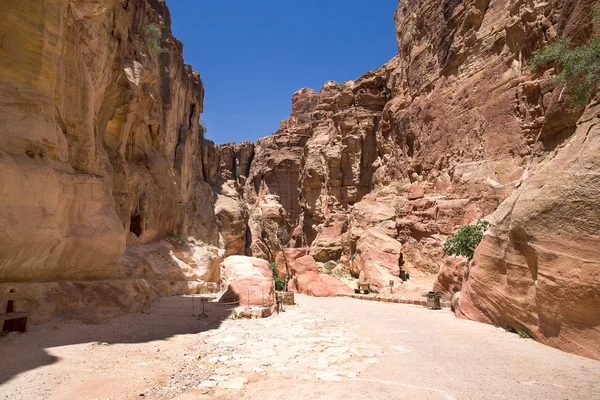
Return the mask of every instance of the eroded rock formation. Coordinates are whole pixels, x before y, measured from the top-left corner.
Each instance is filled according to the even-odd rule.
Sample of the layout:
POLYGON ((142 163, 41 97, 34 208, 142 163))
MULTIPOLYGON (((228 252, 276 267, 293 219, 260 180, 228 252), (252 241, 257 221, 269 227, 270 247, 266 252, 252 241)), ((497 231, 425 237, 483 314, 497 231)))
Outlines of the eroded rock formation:
POLYGON ((223 279, 232 298, 241 299, 251 285, 273 296, 269 262, 276 262, 280 276, 290 278, 290 289, 317 295, 332 295, 350 289, 324 271, 351 275, 382 293, 406 293, 411 284, 399 281, 400 266, 411 275, 431 280, 448 296, 463 288, 454 305, 459 316, 526 331, 543 343, 600 359, 597 310, 600 304, 598 215, 598 105, 593 101, 586 107, 570 106, 568 92, 554 86, 555 66, 542 71, 527 70, 533 51, 563 36, 578 45, 593 35, 592 0, 400 1, 395 17, 398 54, 386 64, 350 82, 328 82, 318 91, 302 88, 292 97, 292 112, 275 133, 254 143, 217 145, 204 139, 199 121, 204 95, 200 76, 182 63, 182 44, 171 35, 169 13, 163 0, 58 1, 8 0, 0 18, 0 130, 0 291, 17 285, 37 308, 60 293, 67 298, 53 313, 97 307, 110 291, 119 291, 105 306, 137 311, 155 296, 211 290, 223 279), (461 226, 483 217, 491 218, 491 226, 472 262, 444 258, 442 243, 461 226))
MULTIPOLYGON (((218 176, 209 174, 220 149, 205 141, 198 120, 203 110, 204 91, 199 75, 183 63, 181 43, 171 35, 169 13, 163 0, 135 0, 79 1, 55 0, 31 1, 4 1, 0 25, 1 48, 0 87, 3 102, 0 111, 0 270, 1 291, 17 286, 36 307, 52 296, 62 297, 60 313, 80 306, 93 296, 98 304, 106 300, 106 311, 112 305, 129 311, 138 310, 154 296, 196 291, 197 280, 218 282, 219 276, 212 273, 220 255, 215 247, 207 257, 197 255, 219 244, 214 192, 210 185, 218 176), (190 235, 199 243, 187 244, 190 254, 179 258, 156 242, 169 236, 180 242, 190 235), (198 262, 207 273, 194 272, 198 262)), ((35 313, 47 318, 53 314, 35 313)))
POLYGON ((551 160, 544 164, 507 199, 493 215, 490 230, 477 250, 460 298, 457 314, 464 317, 524 331, 541 342, 588 357, 600 359, 600 314, 598 310, 600 303, 600 219, 597 212, 600 201, 600 104, 588 108, 573 135, 551 160))
MULTIPOLYGON (((395 17, 399 53, 389 63, 351 82, 327 82, 318 93, 304 88, 293 95, 292 113, 273 136, 259 140, 244 193, 251 209, 257 209, 269 198, 283 209, 274 225, 290 230, 292 247, 309 248, 309 255, 319 263, 330 262, 386 293, 392 280, 398 288, 398 257, 402 254, 404 269, 413 275, 434 276, 441 268, 437 286, 448 296, 464 287, 460 299, 459 315, 525 330, 543 342, 598 359, 598 321, 593 310, 598 307, 598 258, 593 243, 598 243, 597 231, 598 217, 588 212, 595 200, 598 169, 594 138, 597 110, 571 106, 564 88, 555 88, 553 78, 557 71, 550 65, 544 72, 527 69, 534 51, 561 37, 571 38, 574 45, 586 42, 592 34, 592 0, 552 1, 501 0, 497 1, 424 1, 400 2, 395 17), (492 226, 469 268, 464 261, 443 258, 442 244, 462 225, 493 214, 492 226)), ((250 252, 265 234, 258 229, 250 237, 250 252)))

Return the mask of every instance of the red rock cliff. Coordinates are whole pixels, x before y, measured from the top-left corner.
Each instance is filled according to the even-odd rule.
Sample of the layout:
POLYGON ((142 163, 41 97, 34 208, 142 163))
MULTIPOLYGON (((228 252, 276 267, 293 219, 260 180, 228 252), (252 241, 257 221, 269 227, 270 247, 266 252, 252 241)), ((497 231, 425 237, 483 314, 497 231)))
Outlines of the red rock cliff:
MULTIPOLYGON (((534 72, 527 69, 534 51, 563 36, 577 44, 587 42, 593 33, 592 0, 548 1, 504 0, 430 1, 400 2, 395 17, 399 53, 389 63, 354 80, 338 84, 329 81, 318 93, 306 88, 294 94, 291 115, 273 136, 259 140, 245 191, 251 210, 280 210, 267 215, 272 226, 285 226, 296 235, 295 246, 310 246, 310 253, 318 262, 337 261, 353 274, 385 293, 389 280, 397 279, 395 261, 402 252, 406 271, 418 274, 436 273, 443 262, 442 244, 460 226, 493 213, 491 229, 477 252, 460 301, 460 315, 529 332, 541 342, 591 357, 600 358, 599 322, 595 310, 600 304, 598 216, 591 211, 598 202, 598 153, 594 139, 598 114, 593 103, 586 108, 570 106, 568 95, 553 86, 554 68, 534 72)), ((256 243, 267 243, 260 223, 256 223, 251 235, 251 251, 269 257, 256 243)))

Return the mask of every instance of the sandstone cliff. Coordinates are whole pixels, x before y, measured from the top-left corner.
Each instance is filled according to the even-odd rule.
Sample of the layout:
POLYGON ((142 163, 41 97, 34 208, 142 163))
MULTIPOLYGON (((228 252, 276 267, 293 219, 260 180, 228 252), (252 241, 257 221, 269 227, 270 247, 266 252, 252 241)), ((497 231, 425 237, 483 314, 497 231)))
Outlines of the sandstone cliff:
MULTIPOLYGON (((169 14, 164 0, 60 0, 26 1, 8 0, 0 18, 0 262, 0 290, 16 287, 27 294, 28 306, 47 316, 74 310, 138 310, 158 295, 216 290, 221 278, 220 265, 225 256, 246 255, 277 262, 277 268, 291 279, 290 289, 325 296, 350 290, 327 273, 350 275, 381 293, 416 293, 424 287, 399 280, 399 268, 451 294, 463 287, 455 302, 457 315, 527 332, 545 344, 600 359, 598 307, 600 303, 598 188, 598 106, 595 100, 586 107, 571 107, 568 94, 554 87, 555 67, 542 71, 527 70, 533 52, 562 36, 583 44, 593 35, 592 0, 434 0, 400 1, 395 17, 398 53, 390 62, 350 82, 328 82, 318 91, 303 88, 292 96, 292 113, 274 134, 256 142, 218 146, 204 139, 199 121, 204 95, 200 76, 182 62, 182 44, 171 35, 169 14), (444 259, 442 244, 458 227, 482 217, 490 219, 491 227, 468 267, 463 260, 444 259)), ((261 263, 262 285, 269 274, 261 263)))
POLYGON ((219 269, 219 236, 212 185, 218 178, 210 174, 219 148, 204 140, 198 118, 203 110, 204 92, 200 76, 182 61, 182 44, 171 35, 169 13, 164 0, 112 0, 100 1, 54 0, 4 1, 0 24, 0 91, 2 99, 0 118, 0 290, 16 287, 27 295, 31 308, 55 307, 43 317, 80 307, 138 309, 156 294, 197 291, 198 281, 216 282, 219 277, 206 269, 219 269), (178 250, 181 239, 192 236, 201 246, 178 250), (176 246, 156 241, 171 237, 176 246), (90 300, 90 293, 96 293, 97 299, 90 300))
POLYGON ((390 280, 408 291, 410 285, 398 283, 398 257, 402 254, 405 269, 413 275, 433 277, 444 263, 442 244, 459 226, 493 214, 490 233, 484 240, 466 277, 460 276, 461 264, 437 282, 452 282, 452 293, 466 280, 458 315, 530 332, 534 338, 569 351, 600 358, 598 321, 593 310, 599 306, 597 235, 599 218, 590 212, 597 202, 598 152, 593 141, 597 112, 570 105, 567 94, 553 86, 554 68, 536 72, 527 69, 534 51, 563 36, 576 43, 584 43, 592 36, 592 0, 548 1, 510 0, 424 1, 400 2, 395 17, 399 53, 389 63, 351 82, 327 82, 318 93, 304 88, 293 95, 291 115, 274 135, 258 141, 244 193, 250 209, 249 253, 268 258, 275 256, 264 249, 280 245, 267 234, 274 229, 287 229, 291 236, 290 246, 309 249, 316 262, 333 262, 381 292, 390 292, 390 280))

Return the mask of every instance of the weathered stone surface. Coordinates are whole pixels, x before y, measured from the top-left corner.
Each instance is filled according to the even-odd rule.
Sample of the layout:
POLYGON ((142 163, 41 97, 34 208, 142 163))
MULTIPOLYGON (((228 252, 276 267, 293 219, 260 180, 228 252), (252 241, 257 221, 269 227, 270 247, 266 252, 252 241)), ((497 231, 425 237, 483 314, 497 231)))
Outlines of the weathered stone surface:
POLYGON ((274 304, 274 292, 273 275, 268 262, 264 260, 256 258, 243 256, 229 256, 221 263, 221 274, 222 288, 225 292, 219 301, 224 302, 239 302, 240 305, 249 306, 255 306, 270 305, 274 304))
POLYGON ((459 304, 458 315, 468 318, 525 331, 537 340, 564 350, 594 358, 600 358, 600 315, 597 311, 600 306, 600 221, 597 206, 600 202, 600 152, 599 105, 594 105, 584 114, 575 133, 553 159, 544 164, 528 179, 494 213, 489 230, 476 252, 469 276, 463 287, 459 304))
POLYGON ((121 257, 114 263, 104 267, 106 275, 110 275, 110 279, 94 280, 63 280, 56 282, 35 281, 5 282, 0 283, 0 294, 15 288, 23 297, 19 302, 19 310, 33 312, 33 322, 44 322, 58 315, 63 315, 90 323, 96 323, 106 318, 117 316, 122 313, 139 312, 150 307, 153 301, 160 297, 184 294, 217 293, 220 276, 220 263, 223 259, 223 251, 213 246, 199 245, 193 243, 173 245, 165 241, 156 243, 129 247, 121 257))
POLYGON ((129 247, 116 264, 116 267, 122 270, 123 274, 113 273, 113 276, 121 276, 125 278, 140 278, 150 280, 210 282, 219 282, 220 278, 219 268, 225 252, 216 247, 191 243, 173 245, 165 241, 156 243, 129 247))
MULTIPOLYGON (((182 62, 182 44, 171 34, 169 13, 164 0, 97 1, 37 0, 11 0, 4 2, 0 22, 1 52, 0 79, 0 280, 5 283, 18 282, 55 288, 58 294, 65 290, 65 301, 53 309, 40 307, 40 312, 62 312, 81 303, 107 310, 114 305, 130 311, 142 306, 144 296, 152 290, 144 288, 140 275, 131 275, 132 283, 99 281, 119 280, 131 272, 121 264, 134 253, 145 254, 144 248, 130 250, 136 246, 151 244, 170 235, 179 237, 190 236, 210 245, 216 245, 219 238, 215 215, 213 189, 207 184, 217 177, 206 174, 219 156, 219 150, 203 139, 198 119, 203 110, 204 90, 199 75, 182 62), (114 299, 107 293, 115 290, 114 299)), ((210 259, 190 253, 187 266, 176 267, 156 279, 171 279, 173 274, 180 276, 188 292, 195 292, 184 279, 213 278, 211 273, 199 273, 196 268, 211 270, 210 259)), ((148 271, 143 268, 139 272, 146 276, 148 271)), ((28 298, 33 304, 41 299, 28 298)), ((172 290, 158 290, 169 295, 172 290)))
POLYGON ((454 293, 461 291, 467 267, 467 259, 463 257, 446 256, 444 259, 433 286, 433 291, 440 292, 443 298, 447 298, 452 297, 454 293))
POLYGON ((390 293, 390 280, 393 280, 396 287, 400 286, 402 281, 399 279, 400 269, 398 264, 398 260, 402 251, 402 245, 397 241, 391 238, 377 228, 371 228, 364 233, 357 244, 355 257, 351 265, 353 274, 359 276, 360 283, 369 283, 373 290, 383 293, 390 293))
POLYGON ((244 255, 246 248, 246 235, 248 220, 248 213, 246 204, 243 201, 239 192, 239 187, 235 181, 227 181, 222 186, 220 192, 217 196, 217 200, 215 204, 215 214, 220 224, 219 230, 226 252, 226 256, 235 255, 244 255))
POLYGON ((240 143, 229 143, 219 146, 221 161, 220 173, 222 178, 226 180, 235 180, 241 183, 244 183, 246 178, 249 176, 251 163, 254 156, 254 143, 245 141, 240 143))
POLYGON ((269 194, 259 198, 257 203, 249 205, 250 211, 248 227, 251 237, 251 241, 249 249, 249 253, 253 256, 266 259, 270 261, 274 261, 277 253, 286 247, 289 241, 289 226, 285 209, 281 204, 278 196, 269 194))
POLYGON ((305 248, 289 248, 281 251, 277 254, 275 262, 279 277, 285 279, 288 275, 291 265, 299 258, 305 256, 309 254, 309 249, 305 248))
POLYGON ((309 255, 305 255, 290 262, 291 279, 288 285, 291 290, 298 293, 311 295, 317 297, 330 297, 339 294, 349 294, 353 292, 348 286, 340 281, 335 277, 323 274, 319 274, 316 262, 313 257, 309 255))
POLYGON ((337 222, 332 224, 332 226, 322 226, 319 228, 318 233, 310 248, 310 253, 316 261, 323 262, 334 261, 339 260, 343 252, 343 239, 342 235, 344 231, 344 223, 337 222))

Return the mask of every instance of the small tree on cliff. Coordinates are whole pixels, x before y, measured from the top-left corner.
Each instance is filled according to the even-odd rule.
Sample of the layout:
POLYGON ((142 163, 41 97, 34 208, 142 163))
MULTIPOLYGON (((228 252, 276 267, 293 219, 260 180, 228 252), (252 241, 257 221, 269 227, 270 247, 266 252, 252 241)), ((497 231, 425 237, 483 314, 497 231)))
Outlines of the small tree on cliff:
POLYGON ((144 26, 144 33, 146 44, 150 51, 152 56, 156 56, 161 53, 165 51, 160 45, 160 43, 162 36, 162 32, 160 27, 157 24, 151 23, 144 26))
POLYGON ((475 225, 465 225, 460 228, 456 235, 447 241, 444 245, 444 253, 448 255, 465 256, 469 261, 473 258, 475 250, 481 241, 485 232, 486 232, 489 225, 488 221, 479 220, 475 225))
MULTIPOLYGON (((596 36, 589 43, 578 46, 571 46, 570 39, 562 38, 540 50, 534 51, 531 63, 531 68, 536 69, 554 63, 561 70, 555 78, 555 85, 562 85, 561 94, 566 91, 570 96, 572 103, 577 106, 584 106, 589 100, 591 95, 595 92, 600 81, 600 37, 596 36)), ((594 23, 597 31, 600 24, 600 3, 596 3, 594 15, 594 23)))

